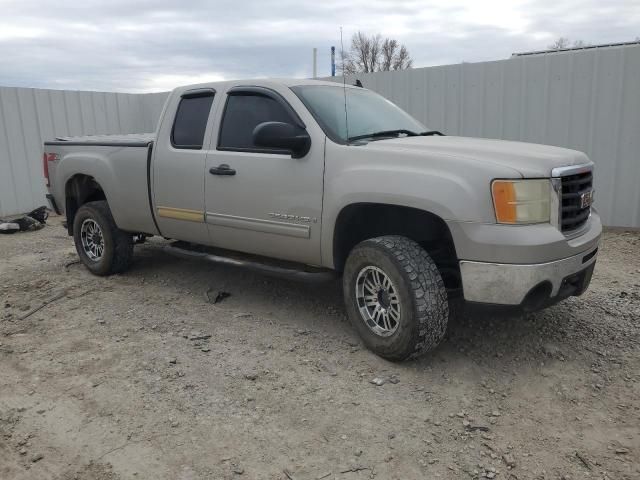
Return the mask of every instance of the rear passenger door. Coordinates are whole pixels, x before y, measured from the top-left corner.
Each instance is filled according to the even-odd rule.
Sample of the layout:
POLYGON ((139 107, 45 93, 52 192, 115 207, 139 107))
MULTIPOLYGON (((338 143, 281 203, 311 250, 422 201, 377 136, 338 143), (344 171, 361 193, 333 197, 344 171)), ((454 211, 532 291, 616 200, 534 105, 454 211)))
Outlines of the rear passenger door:
POLYGON ((227 92, 219 122, 214 128, 218 135, 207 158, 206 191, 206 221, 209 227, 211 243, 217 246, 267 256, 311 264, 320 264, 320 238, 324 160, 324 135, 310 118, 302 119, 289 101, 300 109, 304 108, 291 91, 288 100, 285 93, 262 87, 235 87, 227 92), (258 147, 253 144, 253 131, 258 124, 272 121, 290 123, 306 129, 312 139, 310 151, 303 158, 295 158, 287 151, 258 147))
POLYGON ((207 152, 205 145, 209 145, 212 130, 211 119, 215 112, 215 91, 211 89, 193 89, 185 92, 173 100, 172 104, 168 105, 159 129, 153 162, 153 187, 154 213, 160 230, 163 236, 203 244, 208 243, 208 232, 205 222, 204 191, 205 171, 207 152))

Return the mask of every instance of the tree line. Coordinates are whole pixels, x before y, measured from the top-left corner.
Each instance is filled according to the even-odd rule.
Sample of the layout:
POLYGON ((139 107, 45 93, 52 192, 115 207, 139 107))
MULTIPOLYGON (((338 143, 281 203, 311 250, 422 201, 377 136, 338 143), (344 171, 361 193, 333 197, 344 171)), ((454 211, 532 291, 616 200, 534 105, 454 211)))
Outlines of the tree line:
MULTIPOLYGON (((369 35, 361 31, 359 31, 353 35, 348 49, 341 52, 341 59, 339 67, 343 74, 349 75, 382 71, 393 71, 409 69, 413 67, 413 60, 406 46, 395 39, 387 37, 383 38, 381 34, 375 34, 369 35)), ((592 45, 584 40, 574 40, 561 36, 548 46, 548 50, 562 50, 572 48, 584 48, 592 45)), ((636 37, 634 41, 640 41, 640 37, 636 37)))

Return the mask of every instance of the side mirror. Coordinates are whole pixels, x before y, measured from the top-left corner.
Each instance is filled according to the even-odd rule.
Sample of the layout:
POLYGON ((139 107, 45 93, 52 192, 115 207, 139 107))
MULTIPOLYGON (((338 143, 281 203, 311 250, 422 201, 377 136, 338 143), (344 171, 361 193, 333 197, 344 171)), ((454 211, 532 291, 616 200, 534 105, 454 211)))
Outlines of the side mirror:
POLYGON ((287 150, 291 151, 292 158, 299 158, 303 157, 309 152, 311 145, 311 139, 306 130, 288 123, 278 122, 263 122, 255 127, 253 134, 253 142, 254 146, 287 150))

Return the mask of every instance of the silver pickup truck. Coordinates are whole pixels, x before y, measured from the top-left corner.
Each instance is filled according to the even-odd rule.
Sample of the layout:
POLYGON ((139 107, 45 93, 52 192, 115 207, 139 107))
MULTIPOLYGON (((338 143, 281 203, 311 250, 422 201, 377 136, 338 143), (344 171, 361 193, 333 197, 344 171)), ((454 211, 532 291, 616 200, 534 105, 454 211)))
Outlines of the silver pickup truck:
POLYGON ((168 97, 155 134, 90 136, 59 138, 44 144, 44 168, 53 209, 67 217, 67 228, 86 267, 97 276, 125 271, 132 262, 134 244, 154 235, 176 240, 177 248, 222 259, 250 258, 252 263, 278 264, 308 272, 312 268, 341 272, 347 314, 368 348, 391 361, 411 358, 434 348, 445 335, 451 298, 462 295, 467 302, 514 306, 533 311, 586 291, 593 271, 602 229, 599 216, 591 205, 593 198, 593 163, 581 152, 555 147, 517 142, 447 136, 431 130, 382 97, 366 89, 327 82, 303 80, 254 80, 210 83, 177 88, 168 97))

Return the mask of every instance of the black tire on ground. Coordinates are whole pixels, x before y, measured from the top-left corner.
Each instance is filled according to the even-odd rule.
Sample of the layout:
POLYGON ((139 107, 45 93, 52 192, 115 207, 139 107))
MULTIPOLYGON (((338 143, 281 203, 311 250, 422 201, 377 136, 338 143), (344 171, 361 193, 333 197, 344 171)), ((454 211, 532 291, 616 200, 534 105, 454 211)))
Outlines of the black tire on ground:
POLYGON ((343 289, 348 316, 367 347, 378 355, 389 360, 400 361, 419 356, 435 348, 442 340, 446 331, 449 314, 447 293, 441 276, 435 264, 427 252, 414 241, 402 236, 384 236, 366 240, 357 245, 350 253, 345 266, 343 277, 343 289), (395 331, 387 336, 382 336, 376 333, 368 326, 360 312, 363 304, 357 302, 356 285, 360 273, 368 267, 377 267, 389 278, 397 293, 400 307, 399 319, 395 331))
POLYGON ((79 256, 84 265, 95 275, 104 276, 123 272, 129 268, 133 259, 133 236, 129 233, 121 231, 116 225, 106 201, 94 201, 82 205, 75 215, 73 229, 75 246, 79 256), (100 259, 91 259, 85 251, 82 244, 81 231, 83 223, 89 219, 95 221, 100 228, 104 242, 104 249, 100 259))

